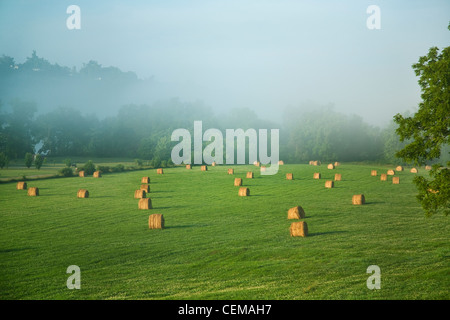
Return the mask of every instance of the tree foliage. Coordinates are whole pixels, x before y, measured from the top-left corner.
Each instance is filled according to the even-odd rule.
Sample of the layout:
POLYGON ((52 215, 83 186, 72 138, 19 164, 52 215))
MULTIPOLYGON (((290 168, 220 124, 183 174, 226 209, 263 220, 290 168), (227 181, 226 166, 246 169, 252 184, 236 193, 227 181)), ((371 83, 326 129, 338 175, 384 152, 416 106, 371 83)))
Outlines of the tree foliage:
MULTIPOLYGON (((419 165, 423 165, 441 157, 441 150, 449 144, 450 120, 450 47, 446 47, 441 52, 436 46, 429 50, 428 55, 420 57, 418 62, 412 66, 419 78, 418 82, 421 88, 421 94, 422 102, 420 102, 418 111, 411 117, 405 117, 398 113, 393 120, 399 125, 397 131, 402 142, 409 139, 413 140, 397 153, 397 156, 405 160, 419 165)), ((446 216, 450 211, 450 170, 437 163, 430 172, 430 180, 423 177, 416 177, 414 181, 418 188, 419 193, 417 197, 428 216, 433 214, 442 209, 446 216)), ((446 166, 450 166, 449 161, 446 166)))

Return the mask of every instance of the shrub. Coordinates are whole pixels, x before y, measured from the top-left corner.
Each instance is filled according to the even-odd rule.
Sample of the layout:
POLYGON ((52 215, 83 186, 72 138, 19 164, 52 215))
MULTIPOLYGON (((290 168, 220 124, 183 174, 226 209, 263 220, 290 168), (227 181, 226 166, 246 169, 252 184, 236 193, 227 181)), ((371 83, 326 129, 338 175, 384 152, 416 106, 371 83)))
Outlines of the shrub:
POLYGON ((112 170, 110 171, 115 172, 123 172, 125 169, 124 165, 120 164, 118 164, 110 169, 112 170))
POLYGON ((84 170, 86 175, 92 175, 95 171, 95 164, 90 160, 83 166, 83 170, 84 170))
POLYGON ((73 172, 72 168, 68 167, 65 167, 59 170, 59 174, 65 177, 71 177, 73 176, 73 172))
POLYGON ((25 156, 25 166, 28 168, 30 168, 33 162, 33 154, 29 153, 26 153, 25 156))
POLYGON ((72 163, 71 159, 69 158, 68 158, 64 160, 64 165, 65 163, 66 167, 71 167, 72 163))
POLYGON ((97 170, 102 172, 103 173, 107 173, 111 171, 111 168, 109 166, 105 166, 99 165, 97 166, 97 170))

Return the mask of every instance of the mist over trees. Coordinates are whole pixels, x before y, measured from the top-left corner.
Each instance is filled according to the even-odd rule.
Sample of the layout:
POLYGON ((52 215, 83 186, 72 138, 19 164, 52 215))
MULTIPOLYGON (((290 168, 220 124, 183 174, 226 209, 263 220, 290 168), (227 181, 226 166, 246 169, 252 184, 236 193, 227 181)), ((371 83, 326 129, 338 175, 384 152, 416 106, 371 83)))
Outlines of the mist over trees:
POLYGON ((305 163, 310 160, 333 161, 374 161, 398 163, 395 154, 403 146, 395 132, 396 126, 392 123, 383 129, 367 124, 361 117, 337 112, 330 106, 316 106, 309 108, 286 108, 280 123, 259 118, 256 112, 247 108, 235 108, 223 114, 216 114, 212 108, 199 101, 185 102, 176 98, 141 104, 124 103, 114 112, 105 113, 89 106, 98 103, 107 105, 114 100, 116 104, 125 88, 141 83, 134 73, 122 71, 114 67, 104 67, 96 61, 89 61, 78 70, 51 63, 34 53, 22 64, 17 64, 12 57, 4 56, 0 58, 0 154, 6 163, 10 160, 24 160, 26 153, 39 153, 51 157, 125 157, 149 160, 166 161, 170 159, 171 150, 176 143, 171 141, 171 134, 175 129, 184 128, 193 133, 193 121, 202 120, 204 129, 216 128, 225 133, 225 129, 280 129, 280 158, 289 163, 305 163), (60 106, 50 108, 48 104, 60 106))

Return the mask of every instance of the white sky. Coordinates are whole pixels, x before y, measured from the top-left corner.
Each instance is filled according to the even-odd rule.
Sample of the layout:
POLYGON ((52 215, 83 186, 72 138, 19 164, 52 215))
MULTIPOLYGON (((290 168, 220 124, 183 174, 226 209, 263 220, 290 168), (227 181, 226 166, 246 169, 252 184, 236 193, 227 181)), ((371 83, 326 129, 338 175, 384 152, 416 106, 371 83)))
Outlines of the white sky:
POLYGON ((450 20, 450 0, 414 1, 367 1, 363 0, 337 1, 267 1, 222 0, 208 1, 85 1, 46 0, 34 1, 0 0, 0 53, 14 57, 17 63, 23 63, 33 50, 52 63, 78 68, 90 60, 95 60, 105 66, 116 66, 125 71, 134 71, 142 78, 152 77, 166 88, 168 96, 176 96, 186 101, 201 100, 218 110, 239 107, 248 107, 260 113, 261 117, 275 119, 285 106, 307 107, 308 100, 320 105, 332 103, 337 111, 359 114, 367 121, 376 125, 386 124, 396 113, 414 109, 420 100, 420 89, 411 66, 434 45, 442 48, 449 45, 450 32, 447 28, 450 20), (66 7, 76 3, 81 9, 81 30, 68 30, 66 26, 66 7), (381 30, 370 30, 366 27, 367 7, 373 4, 381 8, 381 30))

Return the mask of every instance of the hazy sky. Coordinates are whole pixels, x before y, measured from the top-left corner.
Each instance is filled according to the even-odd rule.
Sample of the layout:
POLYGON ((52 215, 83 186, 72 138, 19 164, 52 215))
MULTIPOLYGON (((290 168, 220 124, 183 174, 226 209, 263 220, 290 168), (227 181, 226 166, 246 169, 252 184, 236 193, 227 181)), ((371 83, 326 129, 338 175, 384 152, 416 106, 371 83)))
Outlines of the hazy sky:
POLYGON ((414 109, 420 100, 420 89, 411 66, 433 46, 444 47, 450 44, 450 32, 447 28, 450 20, 450 0, 414 1, 381 1, 377 0, 329 1, 260 1, 231 0, 225 1, 115 1, 44 0, 34 1, 0 0, 0 53, 14 57, 17 63, 23 63, 33 50, 52 63, 78 68, 90 60, 96 60, 104 66, 116 66, 125 71, 134 71, 141 78, 153 78, 168 90, 168 94, 187 101, 200 100, 219 110, 237 107, 248 107, 260 113, 261 117, 276 119, 285 106, 307 107, 309 101, 322 105, 332 103, 337 111, 359 114, 367 121, 377 125, 386 124, 395 113, 414 109), (81 8, 81 30, 70 30, 66 27, 67 7, 74 4, 81 8), (366 22, 370 15, 366 11, 369 5, 378 5, 381 11, 381 30, 368 30, 366 22))

